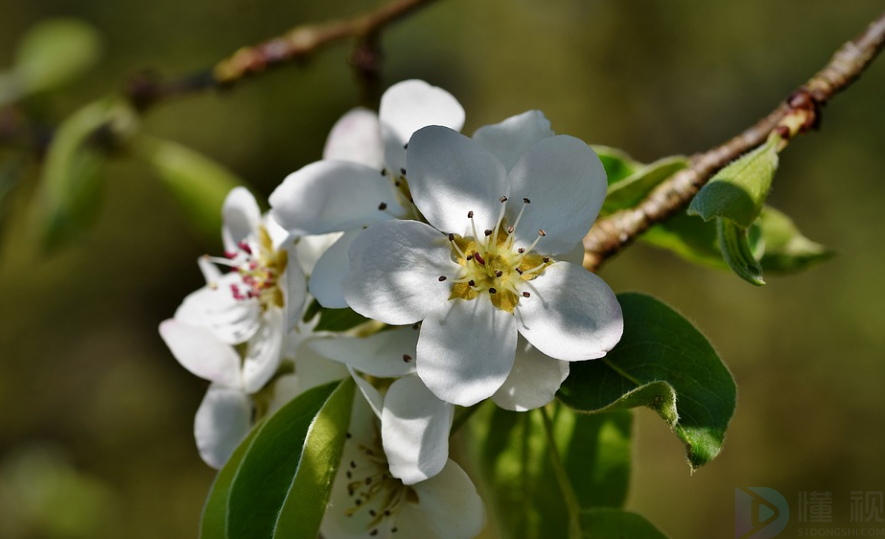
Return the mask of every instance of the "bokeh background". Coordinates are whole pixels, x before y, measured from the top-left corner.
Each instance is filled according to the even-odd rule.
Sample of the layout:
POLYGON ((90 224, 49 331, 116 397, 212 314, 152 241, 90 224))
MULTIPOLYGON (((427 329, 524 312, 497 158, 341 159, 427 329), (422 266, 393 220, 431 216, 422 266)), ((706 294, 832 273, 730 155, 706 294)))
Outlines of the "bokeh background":
MULTIPOLYGON (((650 247, 635 245, 604 267, 603 275, 616 291, 637 290, 657 295, 692 319, 714 343, 736 378, 740 398, 724 450, 718 459, 691 476, 679 442, 652 412, 637 412, 634 480, 627 508, 642 513, 673 538, 730 537, 735 486, 767 486, 781 491, 794 509, 800 491, 832 491, 834 527, 849 526, 849 491, 885 491, 885 295, 882 209, 885 205, 885 61, 880 59, 859 81, 825 108, 822 131, 802 137, 785 152, 769 203, 791 215, 806 235, 839 251, 837 257, 812 271, 754 288, 730 274, 699 268, 650 247)), ((193 234, 176 206, 143 165, 121 158, 107 169, 108 188, 93 231, 51 257, 38 253, 26 235, 27 209, 37 177, 31 169, 4 201, 0 248, 0 538, 118 538, 195 537, 201 505, 215 474, 199 460, 192 438, 192 420, 207 385, 178 366, 155 329, 201 281, 195 258, 220 247, 193 234)), ((883 10, 878 0, 700 2, 689 0, 563 0, 558 2, 442 0, 384 32, 383 84, 419 77, 450 90, 468 110, 466 132, 534 107, 545 112, 556 131, 622 149, 643 161, 715 146, 768 112, 883 10)), ((51 124, 83 104, 119 89, 131 75, 147 67, 165 75, 183 74, 211 65, 243 45, 258 42, 299 24, 351 15, 381 2, 317 2, 214 0, 131 2, 43 0, 0 0, 0 71, 11 62, 16 41, 29 26, 47 17, 74 16, 93 24, 104 37, 104 61, 78 84, 39 100, 42 119, 51 124)), ((304 65, 291 65, 247 81, 224 93, 210 92, 157 106, 144 117, 144 130, 204 152, 248 180, 258 195, 267 196, 286 174, 319 158, 327 130, 360 96, 347 62, 348 43, 327 48, 304 65)), ((795 517, 784 538, 795 533, 795 517)))

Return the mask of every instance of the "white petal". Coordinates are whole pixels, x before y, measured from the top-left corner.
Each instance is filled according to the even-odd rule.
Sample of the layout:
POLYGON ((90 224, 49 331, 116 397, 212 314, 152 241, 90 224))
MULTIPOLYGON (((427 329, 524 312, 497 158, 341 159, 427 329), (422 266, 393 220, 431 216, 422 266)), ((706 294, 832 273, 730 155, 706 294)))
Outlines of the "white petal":
POLYGON ((530 149, 534 144, 543 139, 554 136, 554 132, 550 128, 550 123, 540 110, 531 110, 519 115, 513 116, 497 124, 483 126, 476 131, 472 138, 478 143, 497 157, 508 171, 515 165, 522 155, 530 149))
POLYGON ((385 148, 385 156, 388 167, 396 171, 404 167, 406 160, 404 146, 414 132, 423 127, 431 125, 440 125, 459 131, 463 126, 465 115, 463 108, 453 96, 444 90, 420 80, 407 80, 391 86, 382 96, 379 113, 385 148))
POLYGON ((455 407, 436 398, 417 376, 406 376, 392 383, 385 396, 382 417, 382 440, 392 476, 402 479, 404 484, 411 485, 434 476, 442 470, 448 460, 448 440, 455 407))
POLYGON ((196 414, 194 428, 196 442, 201 457, 210 466, 217 469, 222 467, 239 443, 249 431, 251 418, 251 403, 249 397, 239 389, 233 389, 212 385, 208 390, 196 414))
MULTIPOLYGON (((352 368, 348 365, 347 369, 357 385, 366 402, 376 417, 380 420, 383 413, 383 397, 380 393, 374 386, 361 376, 352 368)), ((352 420, 351 424, 355 424, 352 420)))
POLYGON ((244 389, 249 393, 254 393, 261 389, 273 376, 281 363, 285 332, 283 311, 276 307, 268 307, 262 315, 262 322, 258 331, 248 342, 246 346, 246 355, 243 366, 244 389))
POLYGON ((530 298, 521 298, 516 308, 519 332, 533 345, 548 356, 565 361, 578 361, 602 357, 618 343, 623 331, 623 320, 620 306, 612 290, 601 278, 577 265, 564 262, 556 262, 548 267, 535 279, 526 283, 526 289, 532 292, 530 298))
POLYGON ((362 372, 373 376, 386 378, 401 376, 415 372, 414 359, 417 355, 416 349, 419 332, 410 325, 399 328, 380 332, 364 338, 344 337, 311 340, 310 346, 320 354, 336 361, 347 364, 362 372))
POLYGON ((209 255, 203 255, 198 260, 198 266, 207 284, 218 281, 223 275, 219 269, 210 259, 209 255))
POLYGON ((296 247, 295 251, 296 257, 301 267, 305 274, 311 275, 318 260, 343 234, 342 232, 334 232, 326 234, 304 236, 296 239, 296 247))
POLYGON ((501 208, 500 197, 509 195, 510 190, 505 168, 496 157, 468 138, 447 128, 433 126, 422 129, 414 134, 409 143, 408 160, 408 182, 415 204, 431 225, 444 232, 464 235, 470 228, 468 212, 473 211, 478 232, 495 227, 501 208))
POLYGON ((190 372, 202 378, 227 387, 238 388, 242 385, 240 373, 240 357, 232 346, 223 342, 209 330, 203 327, 188 324, 172 318, 161 323, 159 327, 160 334, 176 359, 190 372))
POLYGON ((344 294, 348 304, 358 313, 385 323, 397 325, 411 324, 423 319, 429 311, 440 308, 448 298, 451 288, 451 278, 461 268, 451 259, 451 248, 447 239, 436 230, 426 224, 415 221, 387 221, 373 226, 366 230, 353 242, 349 251, 351 271, 344 285, 344 294), (447 281, 439 282, 439 276, 449 276, 447 281))
MULTIPOLYGON (((473 539, 483 530, 485 523, 485 515, 483 503, 468 475, 454 461, 449 460, 438 475, 412 487, 418 496, 419 503, 415 508, 421 515, 426 526, 442 539, 473 539)), ((426 537, 423 535, 410 535, 410 537, 426 537)))
POLYGON ((443 401, 463 406, 471 406, 495 393, 505 381, 513 365, 517 340, 516 322, 512 314, 494 307, 489 299, 482 296, 472 300, 452 299, 448 308, 431 313, 422 324, 417 349, 417 373, 432 392, 443 401))
POLYGON ((274 249, 278 249, 287 242, 296 240, 297 236, 292 235, 273 218, 269 211, 262 217, 262 223, 271 240, 271 244, 274 249))
POLYGON ((310 349, 306 341, 297 347, 294 355, 288 358, 295 362, 295 374, 283 376, 275 380, 273 398, 270 405, 270 411, 272 412, 309 389, 337 380, 345 379, 349 375, 345 366, 321 356, 310 349))
POLYGON ((285 309, 284 328, 286 332, 293 330, 300 321, 307 295, 307 280, 297 260, 297 248, 293 240, 289 240, 279 248, 287 250, 287 266, 280 278, 280 288, 283 294, 285 309))
POLYGON ((261 213, 254 196, 245 188, 236 186, 227 196, 222 207, 223 222, 222 235, 225 251, 230 252, 236 252, 238 245, 256 232, 261 221, 261 213))
POLYGON ((350 272, 349 248, 352 243, 364 230, 356 229, 345 233, 319 258, 309 283, 310 292, 323 307, 337 309, 348 307, 342 288, 345 280, 350 272))
POLYGON ((502 386, 492 397, 493 401, 500 407, 514 411, 526 411, 546 405, 554 399, 556 393, 569 373, 569 362, 557 360, 544 355, 524 340, 520 340, 513 368, 502 386))
POLYGON ((241 277, 236 271, 224 275, 217 281, 192 293, 186 297, 175 313, 175 319, 183 322, 208 328, 223 341, 229 344, 236 344, 246 341, 257 331, 259 323, 260 307, 258 300, 238 300, 234 298, 231 288, 235 286, 243 290, 248 288, 243 282, 241 277))
POLYGON ((362 164, 379 171, 384 165, 384 152, 380 126, 378 116, 372 111, 362 107, 353 109, 340 118, 333 127, 327 139, 323 153, 323 160, 343 160, 362 164))
POLYGON ((354 229, 401 215, 406 213, 400 205, 391 180, 381 175, 379 171, 360 164, 341 161, 320 161, 308 165, 290 175, 274 190, 269 199, 273 218, 289 231, 300 235, 317 234, 354 229), (385 210, 378 209, 383 203, 387 205, 385 210))
POLYGON ((584 142, 570 136, 556 136, 541 140, 526 153, 510 172, 511 197, 508 203, 508 214, 514 218, 523 206, 523 197, 530 200, 515 233, 517 246, 525 247, 537 238, 539 229, 544 229, 547 235, 541 239, 535 250, 545 254, 558 254, 571 250, 588 232, 600 209, 606 194, 607 185, 605 171, 598 157, 584 142))

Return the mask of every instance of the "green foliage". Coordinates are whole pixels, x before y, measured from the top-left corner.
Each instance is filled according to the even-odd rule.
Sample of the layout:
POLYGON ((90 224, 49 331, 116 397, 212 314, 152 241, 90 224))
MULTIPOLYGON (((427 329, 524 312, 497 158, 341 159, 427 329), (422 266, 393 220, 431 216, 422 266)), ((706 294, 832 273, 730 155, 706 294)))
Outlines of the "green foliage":
POLYGON ((634 206, 646 197, 652 189, 666 179, 689 165, 689 160, 681 156, 671 156, 637 169, 628 176, 618 180, 614 183, 610 183, 605 201, 600 215, 605 215, 634 206))
POLYGON ((754 256, 750 246, 748 230, 738 225, 733 221, 721 218, 716 220, 718 242, 720 246, 723 258, 727 265, 740 277, 753 285, 760 286, 765 284, 762 275, 762 268, 754 256))
POLYGON ((592 148, 600 159, 606 172, 609 187, 627 178, 645 166, 641 163, 636 161, 623 151, 618 149, 599 145, 591 145, 592 148))
POLYGON ((755 224, 761 229, 761 243, 765 247, 760 262, 766 272, 785 274, 801 271, 814 266, 834 256, 833 251, 822 245, 812 241, 803 235, 788 216, 773 208, 766 206, 755 224))
POLYGON ((582 512, 581 517, 582 530, 587 539, 667 539, 665 535, 658 530, 643 517, 634 513, 615 509, 599 508, 582 512))
POLYGON ((44 247, 50 249, 58 247, 67 242, 92 223, 97 213, 104 185, 102 170, 107 158, 107 149, 101 146, 101 136, 114 125, 129 126, 133 121, 132 111, 122 102, 108 98, 90 104, 75 112, 60 125, 48 152, 36 196, 33 219, 35 227, 44 247))
POLYGON ((349 423, 354 391, 354 381, 348 379, 309 390, 287 404, 257 426, 251 435, 242 442, 218 476, 206 502, 201 527, 201 539, 261 537, 316 537, 337 469, 349 423))
POLYGON ((712 460, 719 452, 736 403, 736 387, 729 372, 705 337, 677 312, 654 298, 642 294, 628 293, 618 295, 624 316, 624 334, 618 345, 604 358, 572 364, 570 374, 560 389, 559 398, 570 407, 586 413, 608 412, 640 406, 651 407, 669 424, 686 446, 689 463, 693 470, 712 460))
POLYGON ((43 21, 32 27, 19 43, 11 72, 0 78, 0 105, 6 104, 28 94, 50 90, 64 86, 78 78, 97 63, 101 55, 100 37, 94 28, 85 22, 74 19, 61 18, 43 21))
POLYGON ((161 183, 171 194, 192 224, 208 238, 218 238, 222 225, 222 214, 221 209, 226 196, 233 188, 245 184, 242 180, 224 167, 191 149, 177 143, 146 136, 140 136, 132 142, 131 149, 134 156, 144 161, 152 167, 161 183))
POLYGON ((778 164, 777 146, 781 139, 775 134, 765 144, 742 156, 719 171, 700 191, 693 199, 688 210, 688 215, 698 215, 706 221, 716 218, 727 219, 746 229, 750 227, 759 215, 766 199, 778 164))
MULTIPOLYGON (((488 406, 481 409, 469 423, 471 450, 483 483, 489 487, 484 496, 490 509, 500 516, 498 524, 509 538, 524 539, 568 536, 569 521, 565 502, 556 482, 548 442, 540 414, 536 412, 510 412, 497 407, 488 406)), ((581 508, 606 507, 621 507, 625 501, 629 484, 632 428, 632 414, 628 411, 591 415, 577 414, 563 406, 554 406, 552 421, 556 448, 563 461, 581 508)))

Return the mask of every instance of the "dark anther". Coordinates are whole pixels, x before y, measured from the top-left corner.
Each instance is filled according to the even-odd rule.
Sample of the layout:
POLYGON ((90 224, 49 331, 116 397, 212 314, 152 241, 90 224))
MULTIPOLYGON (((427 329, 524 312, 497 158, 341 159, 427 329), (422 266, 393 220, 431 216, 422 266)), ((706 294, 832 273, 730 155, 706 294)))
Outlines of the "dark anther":
POLYGON ((369 484, 370 486, 372 482, 372 478, 371 477, 367 477, 365 480, 365 484, 368 486, 369 484))
POLYGON ((352 434, 348 432, 346 434, 346 438, 349 439, 353 438, 352 437, 352 434))
POLYGON ((400 187, 401 183, 399 180, 396 180, 395 183, 395 187, 400 187))
POLYGON ((469 261, 473 259, 473 255, 467 255, 466 260, 469 261))
POLYGON ((362 500, 358 498, 358 499, 355 500, 355 504, 356 506, 360 506, 362 504, 362 500))
POLYGON ((445 281, 448 278, 445 276, 439 276, 438 281, 441 282, 445 281))
POLYGON ((408 354, 403 354, 403 356, 402 357, 404 362, 409 362, 412 360, 412 356, 411 356, 408 354))
POLYGON ((493 231, 490 229, 486 229, 484 232, 485 236, 491 236, 491 235, 493 231))
POLYGON ((504 203, 509 199, 505 196, 501 196, 499 199, 499 202, 504 203))
POLYGON ((528 292, 523 292, 522 295, 527 298, 530 297, 531 294, 528 292))
POLYGON ((523 270, 521 270, 521 269, 517 267, 516 269, 517 273, 521 275, 523 274, 523 270))
POLYGON ((389 516, 391 515, 391 511, 389 510, 385 510, 384 514, 386 515, 384 516, 389 516))
POLYGON ((386 168, 382 168, 381 170, 381 174, 382 176, 386 176, 387 172, 387 170, 386 168))
POLYGON ((378 209, 382 211, 386 210, 387 206, 387 203, 385 202, 381 202, 378 207, 378 209))
POLYGON ((374 509, 370 509, 369 512, 370 516, 374 517, 375 515, 376 517, 377 513, 374 509))
POLYGON ((472 210, 468 212, 468 218, 472 219, 474 217, 474 213, 472 210))
POLYGON ((474 287, 475 285, 475 281, 471 279, 472 280, 468 281, 468 285, 471 287, 474 287))
POLYGON ((495 273, 496 277, 501 277, 503 275, 503 271, 499 270, 498 269, 495 273))
POLYGON ((357 467, 355 462, 354 461, 350 461, 350 466, 351 468, 355 468, 357 467))
POLYGON ((406 174, 406 169, 402 168, 401 167, 400 171, 403 176, 407 175, 406 174))
POLYGON ((407 150, 408 148, 408 143, 406 143, 405 145, 404 143, 403 149, 407 150))
POLYGON ((546 236, 546 232, 542 229, 539 229, 539 235, 543 237, 544 236, 546 236))
POLYGON ((494 295, 498 291, 495 288, 491 287, 488 290, 490 294, 494 295))
POLYGON ((398 532, 398 528, 395 527, 391 529, 391 533, 396 533, 398 532))
POLYGON ((369 535, 372 536, 377 536, 378 534, 378 530, 376 529, 372 529, 369 535))
POLYGON ((514 231, 514 227, 512 225, 507 228, 508 234, 512 234, 514 231))
POLYGON ((523 198, 523 202, 526 204, 530 204, 531 203, 530 199, 526 198, 523 198))
POLYGON ((521 254, 525 252, 525 249, 523 248, 519 248, 518 251, 519 254, 521 254))
POLYGON ((348 470, 346 473, 346 475, 348 479, 352 479, 352 475, 351 471, 348 470))
POLYGON ((550 259, 548 258, 550 257, 545 257, 542 259, 544 263, 548 263, 550 259))
POLYGON ((454 234, 450 233, 449 232, 448 237, 449 241, 454 241, 454 234))

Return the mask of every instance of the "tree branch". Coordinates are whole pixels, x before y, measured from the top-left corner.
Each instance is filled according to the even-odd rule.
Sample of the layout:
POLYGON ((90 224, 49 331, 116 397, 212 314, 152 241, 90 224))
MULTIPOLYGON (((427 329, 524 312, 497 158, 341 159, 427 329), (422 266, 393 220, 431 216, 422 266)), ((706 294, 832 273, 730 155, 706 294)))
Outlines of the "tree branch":
POLYGON ((689 167, 677 173, 657 187, 636 207, 624 210, 597 221, 584 239, 585 252, 584 265, 588 270, 595 271, 609 258, 616 254, 654 224, 662 222, 682 210, 706 182, 720 169, 736 158, 764 142, 772 130, 778 129, 787 138, 818 125, 820 110, 833 96, 855 81, 885 45, 885 12, 857 38, 844 44, 834 55, 827 65, 796 91, 775 110, 742 133, 721 145, 710 150, 693 156, 689 167))
POLYGON ((373 93, 380 57, 376 46, 378 34, 382 28, 408 15, 435 0, 393 0, 372 11, 352 18, 296 27, 285 34, 254 46, 242 48, 210 69, 177 80, 163 81, 149 75, 142 75, 133 79, 126 87, 126 95, 138 109, 144 110, 160 101, 191 94, 213 88, 228 87, 248 76, 260 73, 285 63, 308 58, 328 44, 348 38, 356 38, 357 45, 350 61, 366 88, 365 93, 373 93))

